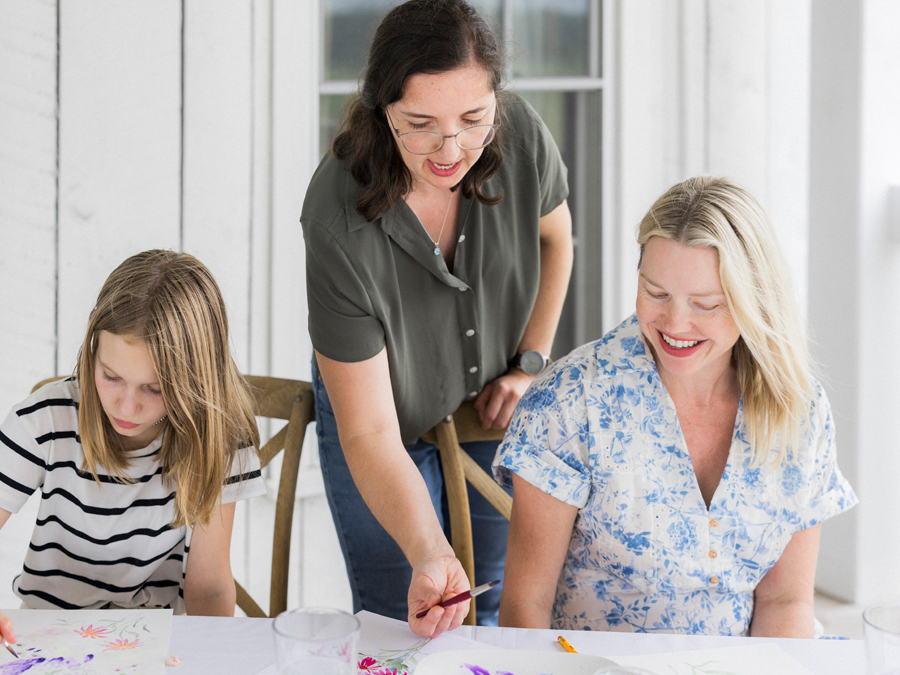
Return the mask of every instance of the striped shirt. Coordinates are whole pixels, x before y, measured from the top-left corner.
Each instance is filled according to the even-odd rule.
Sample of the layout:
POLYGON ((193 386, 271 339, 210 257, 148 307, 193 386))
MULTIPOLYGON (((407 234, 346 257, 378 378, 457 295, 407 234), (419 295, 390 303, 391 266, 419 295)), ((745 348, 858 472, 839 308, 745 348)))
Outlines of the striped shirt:
MULTIPOLYGON (((33 492, 40 487, 42 501, 22 572, 13 582, 13 590, 30 608, 99 608, 111 603, 122 608, 165 607, 184 614, 183 584, 190 542, 191 527, 170 528, 174 516, 174 483, 163 479, 159 456, 162 440, 158 438, 144 449, 128 452, 132 464, 125 474, 136 481, 129 485, 98 471, 100 486, 89 471, 82 470, 84 456, 79 436, 77 415, 80 390, 72 378, 45 385, 13 409, 0 427, 0 508, 16 514, 33 492)), ((229 503, 266 493, 255 449, 247 448, 240 452, 225 483, 221 503, 229 503)))

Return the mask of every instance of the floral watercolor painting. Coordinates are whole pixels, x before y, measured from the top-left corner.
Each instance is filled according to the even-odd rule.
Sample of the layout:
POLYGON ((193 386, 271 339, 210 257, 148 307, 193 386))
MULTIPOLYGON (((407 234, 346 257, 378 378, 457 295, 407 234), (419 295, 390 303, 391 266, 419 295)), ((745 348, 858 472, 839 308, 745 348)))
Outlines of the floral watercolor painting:
POLYGON ((412 675, 418 662, 421 650, 432 640, 424 638, 407 647, 392 650, 388 649, 381 649, 376 655, 365 655, 360 653, 357 665, 358 669, 358 675, 412 675))
MULTIPOLYGON (((462 650, 488 646, 447 632, 434 640, 416 635, 411 632, 406 621, 399 621, 368 612, 363 610, 356 615, 361 624, 361 628, 357 661, 357 675, 412 675, 420 661, 429 654, 453 650, 462 650)), ((461 671, 459 675, 470 675, 461 671)))
POLYGON ((172 610, 3 610, 12 621, 18 640, 14 646, 20 658, 16 659, 4 650, 0 657, 0 675, 98 675, 102 674, 159 675, 164 674, 171 624, 172 610))

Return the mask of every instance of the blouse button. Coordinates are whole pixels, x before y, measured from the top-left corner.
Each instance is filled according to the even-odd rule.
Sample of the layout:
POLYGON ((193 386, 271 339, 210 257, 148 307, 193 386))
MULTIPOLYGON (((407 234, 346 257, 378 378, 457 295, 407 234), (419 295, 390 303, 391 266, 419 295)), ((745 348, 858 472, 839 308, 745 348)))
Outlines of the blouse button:
POLYGON ((477 391, 473 391, 468 393, 468 395, 470 399, 474 399, 478 396, 478 392, 477 391))
POLYGON ((711 559, 715 559, 717 556, 717 552, 714 550, 710 550, 709 552, 709 556, 711 559))
POLYGON ((717 527, 718 525, 718 523, 717 519, 714 518, 710 520, 709 523, 711 527, 717 527))
POLYGON ((717 576, 713 576, 710 578, 710 582, 713 586, 714 585, 718 584, 719 580, 717 576))
POLYGON ((474 374, 475 373, 478 371, 478 367, 476 366, 474 366, 469 368, 469 372, 474 374))
POLYGON ((459 239, 458 237, 458 242, 461 243, 466 239, 465 235, 460 235, 459 239))
POLYGON ((475 332, 473 329, 468 329, 465 334, 469 337, 474 336, 475 332))

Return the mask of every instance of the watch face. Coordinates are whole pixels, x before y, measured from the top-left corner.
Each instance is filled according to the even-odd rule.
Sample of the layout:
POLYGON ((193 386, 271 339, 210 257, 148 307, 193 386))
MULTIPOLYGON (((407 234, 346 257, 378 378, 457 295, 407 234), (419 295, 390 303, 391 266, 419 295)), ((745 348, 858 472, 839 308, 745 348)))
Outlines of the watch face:
POLYGON ((544 358, 537 350, 527 350, 521 354, 520 362, 520 366, 523 371, 532 375, 537 375, 543 370, 544 364, 544 358))

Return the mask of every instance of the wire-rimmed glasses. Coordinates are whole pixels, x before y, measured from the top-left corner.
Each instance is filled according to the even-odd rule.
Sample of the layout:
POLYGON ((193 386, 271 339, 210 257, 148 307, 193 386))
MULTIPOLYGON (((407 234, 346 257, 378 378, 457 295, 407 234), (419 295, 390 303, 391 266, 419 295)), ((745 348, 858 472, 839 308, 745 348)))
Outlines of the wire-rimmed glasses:
POLYGON ((459 148, 463 150, 477 150, 485 147, 493 140, 500 123, 472 126, 451 135, 444 135, 438 132, 428 131, 417 131, 401 133, 392 120, 389 111, 385 108, 389 121, 396 135, 406 150, 412 154, 421 155, 431 154, 440 150, 443 146, 445 139, 454 138, 459 148))

